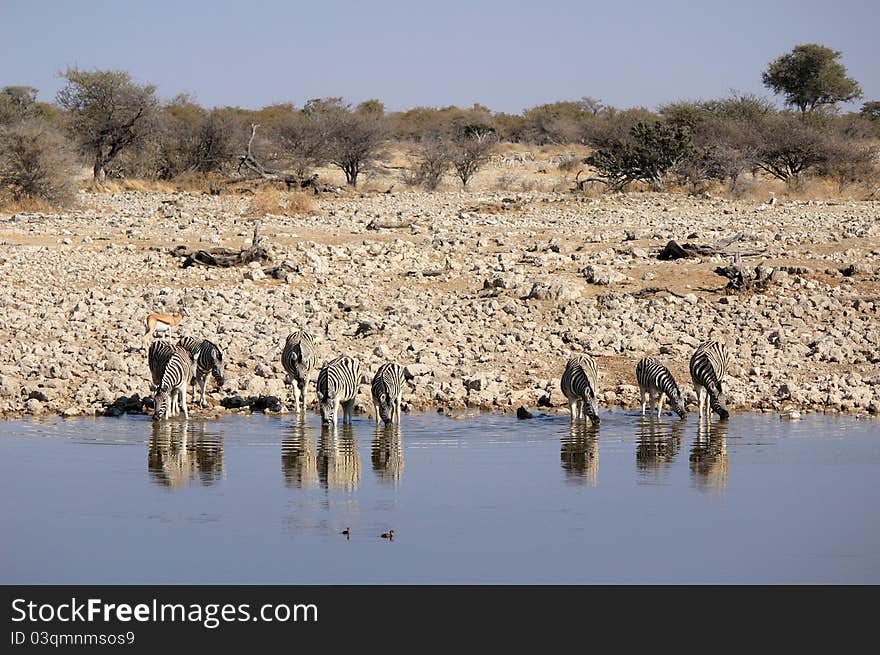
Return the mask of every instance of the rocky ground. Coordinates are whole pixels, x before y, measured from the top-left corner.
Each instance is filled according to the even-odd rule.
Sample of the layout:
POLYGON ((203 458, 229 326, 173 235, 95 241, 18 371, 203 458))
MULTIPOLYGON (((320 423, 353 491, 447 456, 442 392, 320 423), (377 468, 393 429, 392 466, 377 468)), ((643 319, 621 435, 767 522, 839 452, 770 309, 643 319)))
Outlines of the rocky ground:
MULTIPOLYGON (((557 383, 568 354, 586 351, 598 357, 601 406, 636 407, 635 361, 647 354, 661 357, 692 396, 686 362, 697 343, 709 337, 725 339, 735 360, 727 385, 734 409, 876 413, 880 410, 880 202, 783 201, 775 204, 659 194, 638 194, 588 198, 562 192, 394 192, 323 195, 310 216, 266 216, 262 228, 272 247, 272 264, 233 268, 182 267, 174 248, 243 247, 251 236, 254 219, 247 197, 139 192, 83 195, 82 208, 69 213, 0 215, 0 272, 3 313, 0 317, 0 413, 5 416, 52 414, 71 416, 140 411, 149 389, 144 318, 152 311, 175 311, 184 299, 191 314, 177 332, 211 338, 227 353, 226 385, 210 393, 210 416, 259 397, 276 396, 283 407, 292 397, 284 386, 280 355, 285 336, 297 326, 315 333, 323 359, 343 352, 359 357, 369 376, 384 361, 395 360, 406 367, 410 387, 405 396, 407 409, 479 408, 509 411, 521 406, 565 406, 557 383), (726 249, 743 253, 742 263, 773 268, 769 287, 760 293, 728 294, 714 268, 731 263, 729 254, 662 262, 655 256, 670 239, 712 245, 741 233, 745 236, 726 249), (411 224, 400 228, 368 229, 370 222, 411 224), (282 265, 282 280, 266 276, 264 269, 282 265)), ((366 383, 358 399, 363 411, 372 411, 366 383)))

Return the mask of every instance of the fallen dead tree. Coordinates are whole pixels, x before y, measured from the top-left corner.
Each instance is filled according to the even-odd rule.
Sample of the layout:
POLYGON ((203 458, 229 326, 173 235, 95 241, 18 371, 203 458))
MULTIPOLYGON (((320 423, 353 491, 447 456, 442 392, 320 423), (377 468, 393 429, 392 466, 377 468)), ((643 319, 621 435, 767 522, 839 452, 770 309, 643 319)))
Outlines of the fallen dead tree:
POLYGON ((239 175, 245 176, 245 170, 257 176, 258 180, 268 182, 283 182, 288 190, 298 188, 303 189, 312 188, 316 195, 322 190, 318 183, 318 174, 316 173, 308 177, 281 173, 267 169, 258 161, 253 152, 253 144, 259 124, 253 123, 251 127, 251 133, 247 143, 245 153, 239 157, 239 163, 237 169, 239 175))
POLYGON ((670 240, 662 250, 658 253, 657 258, 664 261, 686 258, 700 257, 717 255, 738 256, 753 256, 759 254, 764 251, 742 252, 736 252, 728 251, 727 248, 734 243, 741 241, 744 237, 744 233, 738 233, 737 235, 720 241, 713 245, 705 245, 690 243, 680 244, 674 240, 670 240))
POLYGON ((760 264, 754 268, 742 265, 740 257, 736 256, 732 264, 724 267, 717 267, 714 272, 728 280, 725 290, 729 292, 740 293, 752 291, 765 291, 773 281, 777 269, 770 267, 766 267, 760 264))
POLYGON ((268 239, 260 234, 261 221, 257 220, 254 226, 252 240, 250 245, 237 251, 224 248, 216 248, 209 250, 197 250, 188 253, 185 246, 180 246, 173 251, 174 257, 185 257, 181 268, 186 268, 198 264, 213 267, 229 267, 246 265, 252 262, 266 262, 271 261, 268 245, 268 239))
POLYGON ((380 229, 399 229, 410 228, 415 224, 415 220, 389 221, 381 221, 373 218, 366 226, 366 230, 376 231, 380 229))

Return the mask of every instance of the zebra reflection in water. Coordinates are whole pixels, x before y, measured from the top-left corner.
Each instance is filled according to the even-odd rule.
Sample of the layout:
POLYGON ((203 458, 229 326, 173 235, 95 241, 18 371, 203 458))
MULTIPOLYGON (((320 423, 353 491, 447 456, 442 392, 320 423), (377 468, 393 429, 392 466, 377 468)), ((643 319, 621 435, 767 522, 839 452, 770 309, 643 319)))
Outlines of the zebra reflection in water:
POLYGON ((356 491, 360 478, 360 460, 357 443, 351 425, 344 425, 340 428, 324 424, 322 428, 316 460, 319 481, 324 488, 347 491, 356 491))
POLYGON ((291 425, 289 436, 282 441, 282 452, 281 456, 282 470, 286 486, 306 489, 314 487, 318 480, 317 455, 311 431, 306 422, 305 413, 299 413, 291 425))
POLYGON ((404 463, 401 428, 399 423, 393 423, 388 425, 376 424, 375 435, 372 446, 371 455, 372 467, 381 482, 396 484, 400 481, 404 467, 404 463))
POLYGON ((561 439, 561 465, 566 474, 566 481, 573 483, 596 485, 598 481, 599 457, 598 424, 571 423, 569 434, 561 439))
POLYGON ((708 490, 721 491, 726 487, 728 475, 727 422, 709 423, 700 420, 698 428, 697 437, 692 446, 690 456, 690 467, 692 479, 696 486, 708 490))
POLYGON ((175 488, 184 487, 194 480, 204 485, 213 484, 223 476, 224 452, 221 436, 206 431, 207 421, 173 422, 153 422, 151 424, 151 434, 148 446, 148 471, 152 480, 161 485, 175 488))
POLYGON ((642 417, 637 429, 636 461, 638 470, 643 471, 657 471, 670 467, 680 449, 684 438, 685 423, 680 421, 664 422, 651 415, 642 417))

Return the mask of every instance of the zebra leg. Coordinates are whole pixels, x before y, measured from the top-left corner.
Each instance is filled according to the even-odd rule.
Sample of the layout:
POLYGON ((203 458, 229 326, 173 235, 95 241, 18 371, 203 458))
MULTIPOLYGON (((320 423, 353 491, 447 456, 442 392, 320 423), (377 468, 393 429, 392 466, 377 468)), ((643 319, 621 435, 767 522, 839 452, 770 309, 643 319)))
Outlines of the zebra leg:
POLYGON ((295 412, 298 413, 300 412, 301 399, 300 398, 300 389, 299 384, 297 380, 293 380, 293 391, 295 412))
POLYGON ((646 395, 644 387, 640 387, 641 405, 642 413, 643 417, 646 413, 646 395))
POLYGON ((573 423, 577 420, 576 411, 577 401, 569 400, 569 405, 571 422, 573 423))
POLYGON ((375 418, 375 422, 376 426, 378 426, 380 422, 379 406, 378 405, 374 403, 375 418))
POLYGON ((401 421, 401 401, 400 397, 398 397, 395 404, 395 412, 394 419, 398 425, 401 421))
MULTIPOLYGON (((305 382, 304 380, 300 389, 300 395, 302 403, 302 413, 305 414, 308 407, 308 403, 306 394, 308 379, 306 376, 305 382)), ((296 410, 299 411, 299 408, 296 410)))
POLYGON ((200 384, 200 400, 199 404, 201 408, 206 406, 206 402, 205 398, 206 394, 207 376, 206 376, 201 379, 200 384))
POLYGON ((187 405, 186 402, 186 384, 184 383, 179 390, 179 396, 184 416, 187 420, 189 418, 187 405))
POLYGON ((657 416, 658 420, 661 416, 665 399, 665 392, 659 392, 658 403, 657 416))

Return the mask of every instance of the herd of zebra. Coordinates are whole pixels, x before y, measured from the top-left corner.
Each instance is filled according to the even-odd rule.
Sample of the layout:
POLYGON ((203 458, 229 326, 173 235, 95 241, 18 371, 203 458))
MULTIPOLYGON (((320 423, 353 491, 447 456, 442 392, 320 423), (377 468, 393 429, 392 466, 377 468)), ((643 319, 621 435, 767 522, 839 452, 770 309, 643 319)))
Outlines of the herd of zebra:
MULTIPOLYGON (((722 390, 722 381, 730 364, 729 353, 722 342, 711 340, 700 344, 690 358, 689 369, 698 400, 700 418, 710 418, 713 411, 722 419, 729 418, 725 395, 722 390)), ((568 359, 561 381, 561 389, 569 404, 572 422, 589 418, 592 423, 599 423, 597 396, 598 386, 598 368, 594 359, 588 355, 577 355, 568 359)), ((651 410, 656 409, 658 418, 662 412, 664 401, 668 400, 671 409, 683 419, 687 413, 685 400, 671 372, 657 358, 645 357, 636 364, 636 375, 641 397, 642 415, 646 412, 647 400, 650 400, 651 410)))
MULTIPOLYGON (((153 419, 167 419, 181 412, 189 419, 186 397, 188 384, 193 384, 193 402, 198 388, 200 392, 199 404, 204 407, 207 379, 210 374, 221 387, 224 383, 224 359, 221 350, 208 340, 185 336, 175 344, 166 339, 154 339, 148 350, 148 362, 152 378, 151 390, 155 393, 153 419)), ((335 425, 341 404, 343 424, 351 423, 354 406, 361 381, 361 363, 356 357, 341 355, 324 364, 320 369, 316 382, 318 404, 323 424, 335 425)), ((729 416, 721 384, 731 360, 723 343, 712 340, 700 344, 690 359, 689 370, 697 394, 700 418, 709 417, 714 410, 723 420, 729 416)), ((589 419, 598 425, 598 366, 591 356, 584 354, 571 357, 567 362, 561 381, 561 390, 568 401, 572 422, 589 419)), ((297 330, 287 335, 281 355, 282 365, 287 375, 285 381, 292 385, 296 413, 307 411, 307 386, 319 359, 314 337, 306 331, 297 330)), ((657 358, 645 357, 636 365, 636 376, 641 395, 642 415, 646 412, 647 399, 660 418, 665 400, 680 418, 686 417, 686 402, 671 372, 657 358)), ((399 423, 405 378, 403 368, 396 362, 381 364, 372 379, 371 391, 376 423, 399 423)))
MULTIPOLYGON (((185 418, 189 418, 186 396, 188 385, 193 384, 193 399, 195 403, 196 387, 200 390, 199 406, 205 406, 205 388, 210 374, 221 387, 224 383, 224 359, 222 351, 213 343, 208 340, 185 336, 175 344, 165 338, 153 340, 148 350, 148 363, 152 379, 151 390, 155 393, 153 419, 168 419, 182 412, 185 418)), ((341 355, 323 365, 317 377, 317 397, 322 420, 326 424, 336 424, 340 406, 343 410, 342 423, 351 423, 354 406, 361 380, 361 365, 357 358, 341 355)), ((295 410, 305 413, 308 405, 306 391, 308 383, 319 359, 314 337, 305 331, 297 330, 286 337, 281 358, 283 367, 287 375, 285 381, 292 384, 295 410)), ((380 366, 372 379, 371 394, 375 410, 376 422, 383 421, 386 425, 400 421, 402 398, 405 381, 403 367, 390 361, 380 366)))

